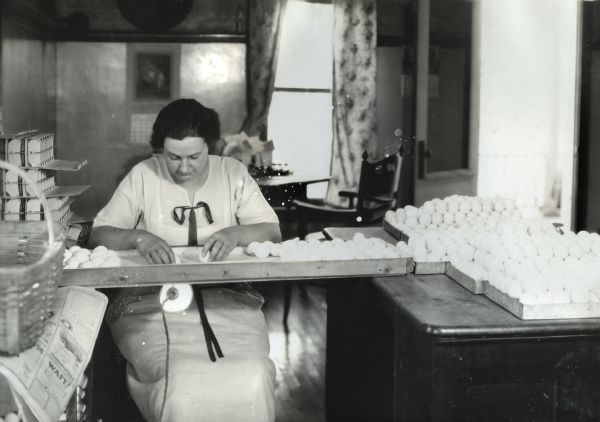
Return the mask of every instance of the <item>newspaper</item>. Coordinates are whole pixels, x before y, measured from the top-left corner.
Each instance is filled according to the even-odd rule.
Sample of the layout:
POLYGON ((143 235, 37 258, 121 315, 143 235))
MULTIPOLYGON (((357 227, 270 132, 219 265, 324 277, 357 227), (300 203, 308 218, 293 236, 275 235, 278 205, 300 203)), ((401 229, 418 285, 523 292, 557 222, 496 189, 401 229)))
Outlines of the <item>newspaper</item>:
POLYGON ((58 421, 81 379, 91 357, 107 304, 106 296, 90 288, 78 287, 62 287, 57 290, 55 303, 50 317, 39 340, 33 347, 14 357, 0 357, 0 374, 7 379, 24 420, 31 422, 36 420, 40 422, 54 422, 58 421))

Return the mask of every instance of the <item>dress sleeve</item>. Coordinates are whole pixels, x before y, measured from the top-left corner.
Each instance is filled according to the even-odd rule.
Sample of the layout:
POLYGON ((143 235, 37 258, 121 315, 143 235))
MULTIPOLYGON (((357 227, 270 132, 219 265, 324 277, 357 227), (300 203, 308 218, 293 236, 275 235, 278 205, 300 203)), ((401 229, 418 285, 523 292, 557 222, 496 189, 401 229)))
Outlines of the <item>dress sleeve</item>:
POLYGON ((239 168, 241 174, 238 180, 236 188, 236 194, 237 206, 236 217, 239 225, 245 225, 263 223, 279 223, 278 217, 270 205, 268 204, 255 180, 249 174, 244 166, 240 164, 239 168))
POLYGON ((142 197, 143 183, 142 173, 137 165, 128 173, 118 186, 110 200, 104 208, 99 212, 94 221, 93 227, 102 226, 111 226, 123 229, 133 229, 140 216, 144 212, 142 207, 143 201, 142 197))

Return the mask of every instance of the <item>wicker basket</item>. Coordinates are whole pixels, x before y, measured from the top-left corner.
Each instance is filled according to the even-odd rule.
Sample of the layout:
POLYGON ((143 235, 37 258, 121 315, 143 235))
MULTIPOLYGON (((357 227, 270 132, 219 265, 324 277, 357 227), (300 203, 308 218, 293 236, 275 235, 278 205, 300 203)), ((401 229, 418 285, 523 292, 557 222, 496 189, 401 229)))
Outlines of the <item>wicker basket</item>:
POLYGON ((29 221, 17 222, 0 221, 0 353, 14 355, 33 346, 42 333, 44 324, 50 313, 56 290, 56 281, 62 271, 62 263, 64 251, 64 233, 56 231, 48 203, 45 196, 27 174, 18 167, 0 160, 0 168, 16 173, 30 185, 41 201, 45 212, 45 221, 29 221))

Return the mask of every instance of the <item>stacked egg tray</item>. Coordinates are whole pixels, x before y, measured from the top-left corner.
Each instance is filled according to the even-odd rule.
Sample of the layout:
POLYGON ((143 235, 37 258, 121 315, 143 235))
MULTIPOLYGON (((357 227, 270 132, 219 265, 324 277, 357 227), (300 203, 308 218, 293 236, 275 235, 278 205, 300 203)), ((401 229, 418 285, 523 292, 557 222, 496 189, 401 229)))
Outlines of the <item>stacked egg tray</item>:
MULTIPOLYGON (((415 260, 414 270, 415 274, 444 274, 474 294, 483 294, 521 319, 591 318, 600 316, 600 235, 593 233, 564 231, 554 224, 537 220, 525 220, 510 210, 510 214, 506 213, 513 205, 502 199, 491 200, 505 210, 492 218, 474 217, 458 223, 438 225, 432 225, 430 216, 421 219, 429 224, 403 224, 407 221, 406 211, 416 220, 420 219, 424 208, 400 209, 385 216, 383 229, 399 241, 397 247, 407 248, 415 260), (443 241, 446 251, 438 252, 437 239, 443 241), (449 240, 449 233, 459 237, 458 241, 449 240), (418 244, 426 240, 427 248, 418 244)), ((462 203, 482 199, 473 197, 456 197, 462 203)))
MULTIPOLYGON (((55 179, 55 172, 60 170, 78 171, 87 161, 75 161, 59 160, 55 158, 54 136, 50 133, 41 133, 34 130, 21 132, 11 135, 0 135, 0 160, 6 161, 25 170, 37 184, 40 189, 48 198, 55 221, 63 224, 71 217, 70 206, 72 198, 86 190, 89 186, 56 186, 55 179)), ((12 172, 0 170, 0 220, 9 221, 37 221, 46 219, 39 200, 31 188, 22 178, 12 172)))

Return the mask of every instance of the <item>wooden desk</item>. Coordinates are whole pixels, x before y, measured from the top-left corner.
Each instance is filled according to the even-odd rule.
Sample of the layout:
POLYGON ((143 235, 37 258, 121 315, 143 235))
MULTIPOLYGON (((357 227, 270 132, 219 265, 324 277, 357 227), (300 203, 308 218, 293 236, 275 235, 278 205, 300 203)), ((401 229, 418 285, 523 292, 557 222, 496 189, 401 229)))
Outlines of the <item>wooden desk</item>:
POLYGON ((328 421, 581 421, 600 420, 600 319, 525 321, 519 319, 481 295, 473 295, 444 275, 417 276, 410 275, 402 277, 363 279, 350 286, 330 285, 328 290, 327 397, 328 421))

